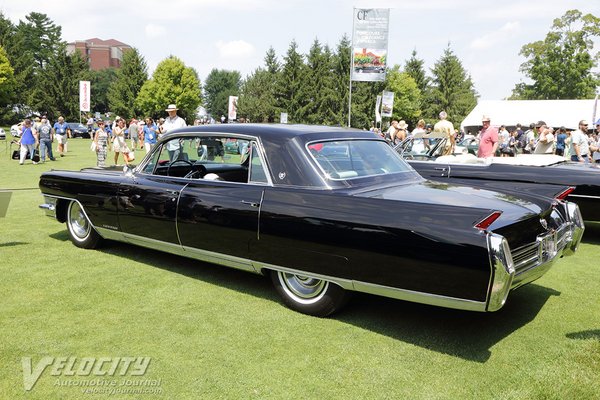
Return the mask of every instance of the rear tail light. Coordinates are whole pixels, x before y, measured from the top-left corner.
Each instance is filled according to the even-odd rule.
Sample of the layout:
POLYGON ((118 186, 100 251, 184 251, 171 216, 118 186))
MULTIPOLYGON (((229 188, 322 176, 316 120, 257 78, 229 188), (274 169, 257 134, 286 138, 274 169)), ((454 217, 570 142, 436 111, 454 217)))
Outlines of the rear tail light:
POLYGON ((569 187, 561 192, 554 197, 556 198, 554 199, 563 201, 576 189, 573 187, 569 187))
POLYGON ((474 225, 474 227, 483 231, 487 230, 488 227, 497 219, 501 216, 502 212, 500 211, 495 211, 474 225))

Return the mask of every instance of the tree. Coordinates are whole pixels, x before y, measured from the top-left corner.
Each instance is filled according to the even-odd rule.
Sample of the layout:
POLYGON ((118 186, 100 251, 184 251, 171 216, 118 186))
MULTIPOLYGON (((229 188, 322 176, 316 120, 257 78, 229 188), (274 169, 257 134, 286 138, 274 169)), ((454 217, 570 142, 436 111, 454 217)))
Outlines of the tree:
POLYGON ((593 52, 594 48, 593 37, 600 37, 600 19, 590 14, 583 15, 579 10, 569 10, 560 18, 555 19, 551 28, 543 41, 532 42, 523 46, 519 54, 527 58, 519 70, 534 82, 532 84, 520 83, 515 86, 511 98, 516 99, 592 99, 600 82, 597 75, 591 71, 597 64, 600 52, 593 52))
POLYGON ((115 78, 109 87, 107 99, 108 98, 109 110, 124 118, 130 118, 139 115, 142 109, 135 107, 135 101, 142 87, 148 78, 147 67, 145 60, 140 54, 138 50, 134 48, 124 52, 121 68, 117 69, 115 78))
POLYGON ((276 95, 276 84, 279 78, 280 68, 274 49, 270 46, 264 58, 265 68, 258 68, 249 76, 244 81, 241 87, 240 97, 238 101, 238 114, 252 121, 259 122, 274 122, 278 119, 279 110, 277 106, 278 98, 276 95))
POLYGON ((299 113, 302 106, 300 96, 300 89, 303 82, 302 77, 306 71, 306 67, 303 61, 303 55, 297 52, 298 46, 295 40, 292 40, 286 54, 279 78, 277 88, 278 102, 281 110, 288 113, 288 120, 295 123, 298 122, 299 113))
POLYGON ((1 45, 0 48, 0 108, 5 108, 13 98, 13 93, 16 83, 14 76, 14 71, 10 63, 5 50, 1 45))
POLYGON ((448 115, 448 119, 456 124, 462 121, 466 116, 476 105, 478 96, 473 84, 471 78, 463 67, 461 62, 448 46, 445 50, 442 56, 435 64, 431 71, 433 75, 431 89, 427 94, 425 114, 426 118, 434 120, 438 118, 438 113, 445 110, 448 115))
POLYGON ((244 82, 241 87, 241 92, 238 101, 238 115, 248 119, 253 122, 274 122, 276 117, 275 112, 275 99, 273 95, 273 83, 272 74, 267 70, 258 67, 244 82))
POLYGON ((412 77, 416 84, 418 89, 423 93, 427 90, 429 83, 430 79, 426 75, 424 67, 424 60, 417 58, 417 53, 416 49, 412 51, 410 59, 406 61, 405 65, 404 70, 410 77, 412 77))
POLYGON ((335 122, 335 117, 331 112, 329 108, 336 100, 336 94, 333 86, 334 82, 331 70, 331 52, 327 46, 324 50, 319 41, 315 39, 306 58, 306 73, 302 75, 302 83, 299 89, 298 98, 299 109, 296 117, 297 122, 311 124, 330 124, 335 122))
POLYGON ((204 97, 207 111, 214 116, 228 115, 228 108, 229 96, 240 96, 241 76, 240 72, 215 69, 212 69, 206 79, 204 86, 204 97))
POLYGON ((26 50, 32 51, 37 70, 41 71, 60 50, 65 44, 61 38, 61 34, 62 28, 54 23, 46 14, 33 12, 25 17, 27 22, 20 21, 16 29, 24 35, 26 50))
POLYGON ((418 120, 421 116, 421 111, 420 107, 421 101, 421 92, 412 76, 406 72, 402 72, 397 64, 388 73, 386 81, 386 90, 395 92, 393 114, 392 119, 407 121, 411 127, 415 127, 418 120))
POLYGON ((345 34, 340 40, 336 48, 336 51, 331 60, 334 80, 334 89, 337 94, 336 102, 332 104, 331 111, 334 116, 335 125, 347 126, 348 122, 348 102, 350 78, 351 48, 351 42, 345 34))
POLYGON ((32 93, 32 101, 31 105, 34 109, 47 114, 50 120, 55 120, 59 115, 63 115, 67 120, 78 120, 80 115, 79 108, 79 80, 89 80, 90 76, 89 67, 85 60, 84 61, 79 52, 75 52, 71 54, 67 54, 66 49, 61 49, 59 53, 50 59, 44 70, 44 74, 38 80, 39 84, 34 87, 32 93))
POLYGON ((195 117, 197 108, 202 102, 200 88, 200 81, 197 73, 192 67, 187 67, 178 57, 171 56, 160 62, 153 74, 152 78, 144 83, 135 102, 135 107, 139 108, 145 115, 155 118, 165 115, 165 108, 170 104, 176 104, 179 109, 179 115, 185 119, 190 121, 195 117))
POLYGON ((34 49, 30 49, 26 47, 25 42, 24 32, 18 31, 15 25, 0 12, 0 45, 4 47, 6 53, 14 72, 15 84, 12 95, 8 100, 8 104, 2 112, 1 119, 8 123, 12 123, 17 119, 24 117, 25 113, 21 114, 13 112, 13 106, 20 110, 24 110, 30 107, 22 107, 28 104, 33 80, 33 71, 34 61, 33 57, 34 49))
POLYGON ((91 109, 101 113, 107 113, 110 109, 108 97, 108 94, 110 86, 116 78, 117 74, 116 68, 110 67, 111 68, 106 68, 96 71, 90 71, 91 77, 90 81, 91 91, 91 109))

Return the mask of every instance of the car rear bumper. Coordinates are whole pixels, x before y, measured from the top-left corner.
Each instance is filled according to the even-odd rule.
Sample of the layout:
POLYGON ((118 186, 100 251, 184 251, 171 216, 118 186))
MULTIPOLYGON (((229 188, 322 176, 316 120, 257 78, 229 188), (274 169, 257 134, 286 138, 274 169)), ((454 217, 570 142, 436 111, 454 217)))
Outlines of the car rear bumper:
POLYGON ((535 242, 511 252, 505 237, 492 233, 488 235, 488 246, 492 271, 488 294, 487 311, 495 311, 500 309, 505 303, 510 291, 538 279, 548 271, 560 257, 572 255, 577 250, 585 228, 578 206, 574 203, 566 202, 565 207, 566 212, 565 221, 556 229, 539 236, 535 242))

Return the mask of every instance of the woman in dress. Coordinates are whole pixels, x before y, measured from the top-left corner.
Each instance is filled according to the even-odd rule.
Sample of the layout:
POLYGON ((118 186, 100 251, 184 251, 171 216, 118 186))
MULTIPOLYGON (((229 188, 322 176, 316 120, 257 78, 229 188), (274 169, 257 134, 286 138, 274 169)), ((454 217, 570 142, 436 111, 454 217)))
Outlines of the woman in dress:
POLYGON ((94 139, 97 156, 97 167, 104 167, 107 153, 108 139, 108 133, 104 129, 104 121, 97 121, 98 128, 95 133, 94 139))
MULTIPOLYGON (((125 128, 125 123, 124 119, 120 118, 116 121, 116 125, 113 131, 113 150, 115 154, 114 159, 115 165, 117 165, 119 156, 120 153, 124 153, 128 151, 125 140, 124 132, 125 128)), ((127 162, 124 155, 124 160, 127 165, 127 162)))

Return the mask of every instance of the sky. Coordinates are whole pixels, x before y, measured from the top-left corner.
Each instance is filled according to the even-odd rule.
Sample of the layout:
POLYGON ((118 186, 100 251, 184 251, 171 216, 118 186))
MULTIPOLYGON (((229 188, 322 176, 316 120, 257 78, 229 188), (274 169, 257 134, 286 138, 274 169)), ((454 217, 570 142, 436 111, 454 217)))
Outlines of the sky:
MULTIPOLYGON (((351 39, 353 8, 390 8, 388 65, 403 65, 415 49, 419 58, 423 59, 428 73, 449 44, 471 77, 481 100, 496 100, 508 97, 516 84, 527 79, 518 69, 525 59, 518 53, 524 44, 544 39, 554 21, 571 8, 600 17, 600 0, 508 0, 500 1, 478 0, 385 0, 363 1, 335 0, 177 0, 160 1, 150 0, 64 0, 58 1, 0 0, 0 11, 16 24, 32 11, 46 14, 53 22, 62 27, 63 40, 70 42, 97 37, 104 40, 115 39, 138 49, 145 59, 151 75, 159 62, 171 55, 178 56, 186 65, 195 68, 203 82, 212 69, 238 70, 244 77, 263 65, 265 53, 272 46, 281 62, 292 40, 296 40, 300 52, 306 54, 315 39, 334 49, 345 33, 351 39)), ((596 51, 600 48, 596 40, 596 51)))

